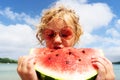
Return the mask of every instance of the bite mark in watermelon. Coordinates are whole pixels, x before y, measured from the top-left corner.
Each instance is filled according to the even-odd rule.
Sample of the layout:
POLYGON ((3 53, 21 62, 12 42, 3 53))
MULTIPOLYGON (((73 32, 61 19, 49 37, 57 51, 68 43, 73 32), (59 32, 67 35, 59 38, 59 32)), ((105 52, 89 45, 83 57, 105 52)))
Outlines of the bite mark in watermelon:
POLYGON ((99 56, 103 55, 103 54, 102 50, 90 48, 81 48, 79 49, 68 47, 67 48, 59 49, 40 48, 36 48, 31 50, 30 54, 36 56, 35 58, 36 62, 35 69, 42 74, 46 76, 48 76, 58 80, 88 80, 97 75, 97 71, 95 67, 92 65, 91 61, 91 57, 94 56, 99 56))

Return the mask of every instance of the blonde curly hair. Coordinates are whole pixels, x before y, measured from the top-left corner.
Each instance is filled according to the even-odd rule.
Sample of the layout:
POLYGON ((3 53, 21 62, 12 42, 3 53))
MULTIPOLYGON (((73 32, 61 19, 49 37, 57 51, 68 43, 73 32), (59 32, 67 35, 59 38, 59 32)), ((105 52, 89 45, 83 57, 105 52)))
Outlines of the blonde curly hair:
POLYGON ((79 39, 81 34, 83 33, 81 27, 79 23, 79 18, 75 13, 73 10, 66 8, 64 6, 61 6, 57 7, 53 7, 49 9, 46 10, 41 18, 41 20, 37 27, 37 30, 36 37, 39 41, 41 43, 41 45, 44 39, 42 33, 44 29, 45 29, 47 24, 55 17, 62 18, 67 24, 67 20, 65 18, 66 15, 70 17, 71 18, 71 22, 75 28, 75 42, 73 43, 76 43, 79 39))

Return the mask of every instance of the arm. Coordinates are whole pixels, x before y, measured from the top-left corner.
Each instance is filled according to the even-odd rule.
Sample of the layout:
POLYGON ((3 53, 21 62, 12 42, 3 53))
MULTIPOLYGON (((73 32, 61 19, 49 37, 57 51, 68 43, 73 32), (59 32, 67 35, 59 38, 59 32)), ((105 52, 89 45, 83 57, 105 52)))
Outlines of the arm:
POLYGON ((111 62, 106 58, 103 56, 101 57, 94 57, 92 58, 92 62, 95 67, 97 67, 98 71, 98 74, 96 80, 115 80, 115 74, 114 74, 112 62, 111 62))

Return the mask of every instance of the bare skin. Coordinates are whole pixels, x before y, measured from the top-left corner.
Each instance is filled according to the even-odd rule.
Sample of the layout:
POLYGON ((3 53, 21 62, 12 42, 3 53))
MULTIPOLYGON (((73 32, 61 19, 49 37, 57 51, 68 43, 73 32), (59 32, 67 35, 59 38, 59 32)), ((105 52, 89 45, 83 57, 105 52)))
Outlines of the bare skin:
POLYGON ((23 56, 19 58, 18 61, 18 65, 17 69, 18 73, 20 76, 22 80, 38 80, 37 75, 34 69, 35 61, 33 57, 31 56, 23 56))
MULTIPOLYGON (((75 37, 74 34, 75 36, 73 29, 72 31, 73 27, 73 26, 70 25, 72 24, 67 25, 62 22, 64 21, 57 21, 57 25, 54 21, 50 23, 49 22, 48 27, 46 27, 45 33, 46 33, 48 34, 44 34, 44 39, 46 42, 46 46, 49 48, 57 48, 72 47, 74 44, 75 37), (65 32, 65 34, 68 33, 70 34, 64 35, 65 32)), ((33 56, 29 56, 30 55, 26 56, 23 56, 18 59, 18 67, 17 69, 18 73, 20 76, 22 80, 38 80, 36 73, 34 69, 35 61, 33 56)), ((92 60, 92 64, 97 67, 98 71, 98 75, 96 79, 97 80, 115 80, 115 76, 113 70, 112 64, 107 58, 103 57, 93 57, 92 60)))
POLYGON ((97 67, 98 69, 98 74, 96 80, 115 80, 115 77, 112 64, 108 59, 103 56, 101 57, 93 57, 92 60, 93 65, 97 67))

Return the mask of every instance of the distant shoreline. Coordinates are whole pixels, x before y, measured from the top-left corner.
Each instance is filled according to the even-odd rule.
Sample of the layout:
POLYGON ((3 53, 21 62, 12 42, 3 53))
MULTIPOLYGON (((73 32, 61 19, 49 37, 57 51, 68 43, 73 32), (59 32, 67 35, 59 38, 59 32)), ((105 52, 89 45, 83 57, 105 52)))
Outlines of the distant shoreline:
POLYGON ((120 64, 120 62, 112 62, 112 64, 120 64))
POLYGON ((0 63, 17 63, 17 60, 12 59, 8 58, 0 58, 0 63))

